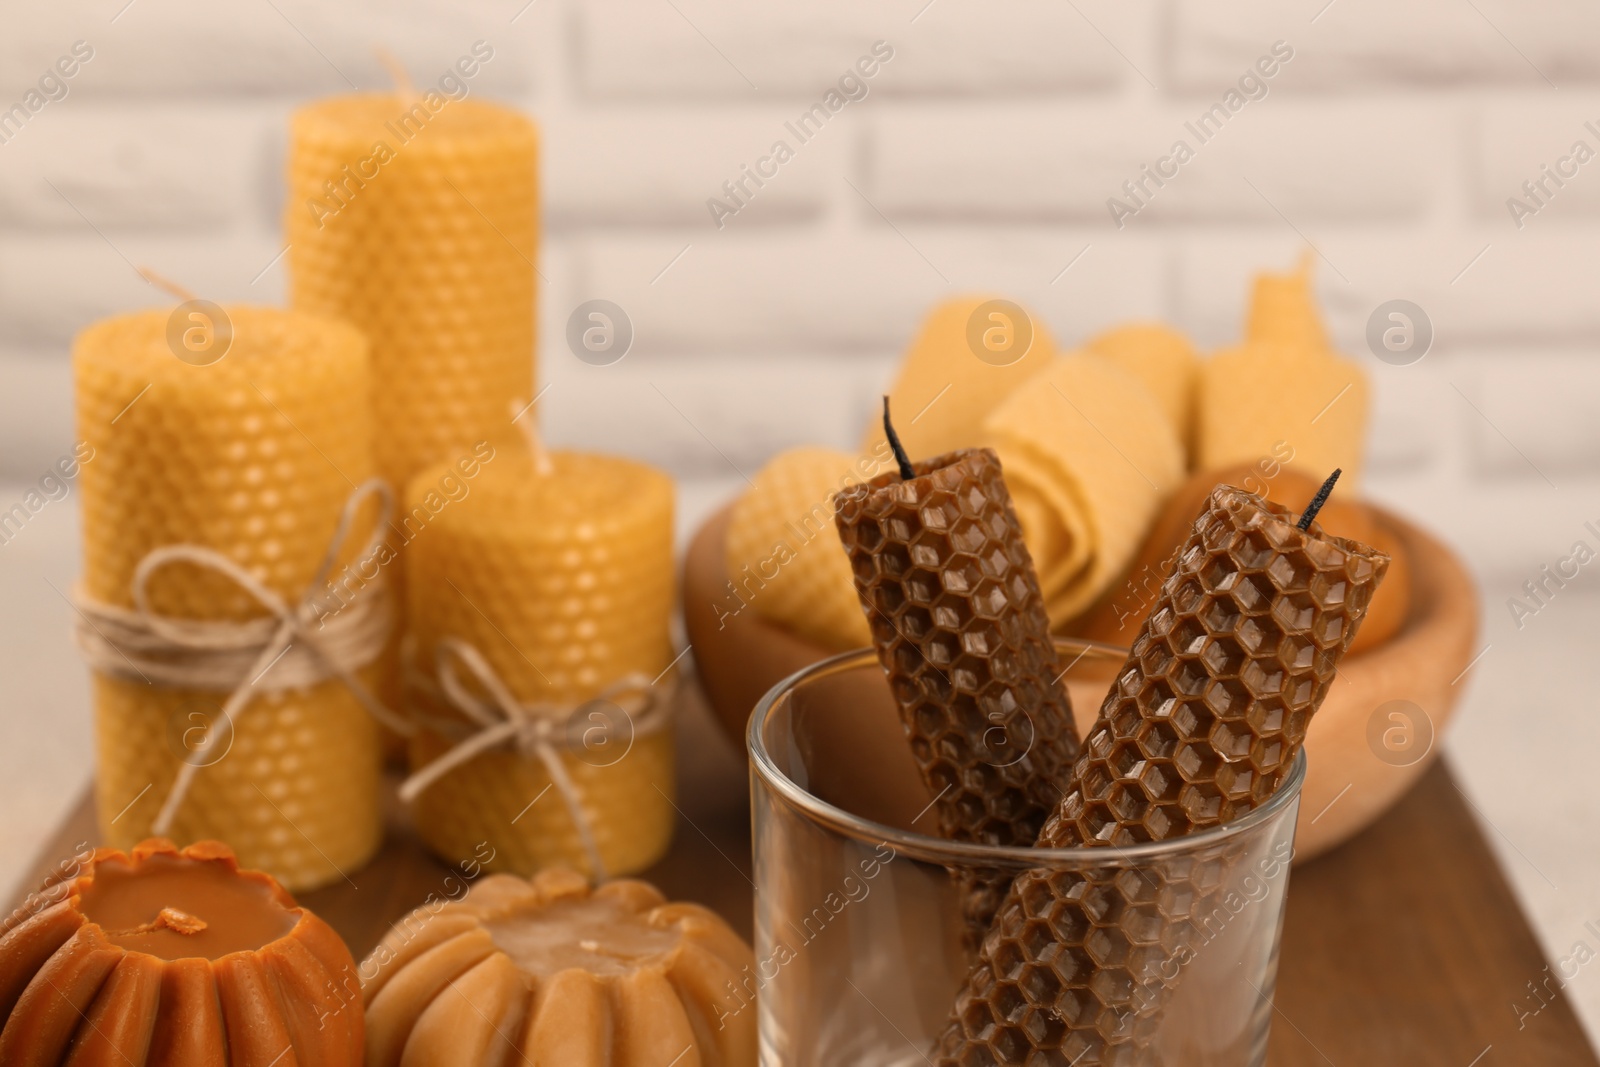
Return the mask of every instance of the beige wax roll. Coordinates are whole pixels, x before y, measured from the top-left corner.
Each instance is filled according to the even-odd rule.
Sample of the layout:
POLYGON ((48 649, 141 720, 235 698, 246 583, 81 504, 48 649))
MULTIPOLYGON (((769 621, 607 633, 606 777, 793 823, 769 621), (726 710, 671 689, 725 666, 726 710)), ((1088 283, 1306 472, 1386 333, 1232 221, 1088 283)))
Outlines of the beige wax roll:
MULTIPOLYGON (((1040 320, 1024 310, 1020 320, 1000 309, 992 309, 975 324, 974 317, 985 304, 998 299, 990 296, 969 296, 949 300, 933 309, 905 356, 889 394, 897 431, 910 457, 925 458, 980 444, 982 421, 1005 397, 1036 374, 1055 353, 1054 343, 1040 320), (985 331, 995 330, 991 337, 1026 350, 995 353, 980 359, 973 336, 980 351, 985 331)), ((875 418, 863 440, 862 453, 870 455, 886 442, 880 422, 875 418)))
POLYGON ((1109 359, 1134 375, 1151 391, 1164 410, 1186 450, 1193 448, 1195 382, 1200 362, 1194 347, 1184 335, 1170 327, 1160 323, 1132 323, 1112 329, 1091 339, 1086 346, 1089 351, 1109 359))
POLYGON ((1251 306, 1248 313, 1245 334, 1247 341, 1294 348, 1310 348, 1331 352, 1331 347, 1311 290, 1312 253, 1308 250, 1302 256, 1295 270, 1283 275, 1261 271, 1254 280, 1251 306))
POLYGON ((1197 469, 1208 470, 1288 455, 1287 463, 1319 479, 1335 468, 1343 469, 1343 486, 1353 490, 1360 476, 1371 401, 1369 381, 1363 367, 1331 351, 1310 290, 1309 263, 1304 261, 1295 273, 1285 276, 1262 275, 1257 280, 1244 344, 1217 353, 1201 367, 1197 400, 1197 469))
POLYGON ((1087 608, 1128 565, 1163 501, 1184 477, 1184 452, 1158 399, 1135 376, 1104 357, 1082 352, 1053 358, 1042 371, 992 411, 984 423, 985 442, 998 451, 1025 539, 1034 561, 1053 627, 1058 628, 1087 608))

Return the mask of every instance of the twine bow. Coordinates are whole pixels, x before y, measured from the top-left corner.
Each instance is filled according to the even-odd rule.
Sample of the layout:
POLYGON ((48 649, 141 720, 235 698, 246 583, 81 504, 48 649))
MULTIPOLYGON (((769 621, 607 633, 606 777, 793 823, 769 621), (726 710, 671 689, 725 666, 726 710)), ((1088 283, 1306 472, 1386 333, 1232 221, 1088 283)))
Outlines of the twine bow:
MULTIPOLYGON (((393 493, 383 481, 374 478, 358 486, 347 499, 325 553, 301 600, 291 605, 229 557, 209 547, 191 544, 164 545, 149 552, 135 568, 131 586, 132 610, 100 602, 75 588, 72 599, 78 613, 73 636, 87 663, 99 673, 175 688, 231 691, 219 713, 228 730, 210 730, 199 754, 207 754, 221 736, 231 736, 237 720, 257 693, 309 687, 336 676, 376 719, 403 735, 415 732, 415 726, 386 707, 354 675, 382 653, 393 625, 393 607, 381 575, 338 613, 318 619, 317 591, 325 586, 363 503, 374 494, 382 501, 381 513, 360 556, 370 556, 382 544, 393 508, 393 493), (187 619, 159 614, 150 605, 148 584, 160 569, 181 561, 228 578, 268 613, 245 621, 187 619)), ((185 759, 151 830, 157 835, 166 835, 202 763, 185 759)))
MULTIPOLYGON (((607 704, 621 709, 631 727, 630 740, 653 735, 669 725, 671 711, 670 688, 658 691, 651 680, 638 672, 623 676, 592 699, 572 704, 520 702, 476 647, 459 638, 444 638, 436 648, 438 694, 480 728, 408 778, 399 789, 400 798, 409 804, 440 778, 487 751, 510 742, 520 754, 540 760, 572 818, 597 882, 606 879, 606 870, 582 796, 561 757, 561 750, 582 751, 595 727, 573 736, 581 712, 607 704), (464 668, 488 700, 481 699, 464 683, 457 666, 464 668)), ((429 725, 442 733, 461 733, 461 723, 429 719, 429 725)))

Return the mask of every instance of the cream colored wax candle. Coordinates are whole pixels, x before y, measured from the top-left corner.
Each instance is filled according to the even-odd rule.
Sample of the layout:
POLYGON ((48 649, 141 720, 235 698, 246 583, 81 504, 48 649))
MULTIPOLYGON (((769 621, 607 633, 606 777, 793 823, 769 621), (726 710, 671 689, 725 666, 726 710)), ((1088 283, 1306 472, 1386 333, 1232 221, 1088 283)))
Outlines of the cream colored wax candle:
POLYGON ((556 863, 614 876, 645 869, 666 851, 675 822, 672 733, 664 719, 673 655, 668 625, 674 602, 673 487, 667 475, 634 461, 591 454, 533 451, 518 441, 425 469, 409 485, 402 520, 418 524, 405 556, 411 708, 443 728, 423 731, 411 743, 413 769, 423 769, 455 747, 507 715, 545 722, 546 751, 541 755, 522 730, 476 754, 421 790, 414 802, 415 821, 424 840, 447 860, 467 858, 486 840, 498 850, 492 867, 525 874, 556 863), (490 715, 476 723, 442 689, 441 671, 454 674, 467 698, 490 715), (608 693, 603 704, 583 704, 608 693))

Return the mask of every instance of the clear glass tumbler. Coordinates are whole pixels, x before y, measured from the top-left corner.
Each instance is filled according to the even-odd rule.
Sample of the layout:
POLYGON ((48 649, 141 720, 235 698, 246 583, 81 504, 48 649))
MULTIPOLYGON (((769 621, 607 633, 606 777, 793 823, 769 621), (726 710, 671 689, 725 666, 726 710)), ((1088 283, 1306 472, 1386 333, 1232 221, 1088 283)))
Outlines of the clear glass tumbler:
MULTIPOLYGON (((737 1010, 758 1010, 762 1067, 883 1067, 928 1064, 972 962, 962 948, 962 916, 956 888, 961 872, 1063 871, 1110 892, 1108 908, 1079 939, 1055 955, 1096 976, 1085 992, 1038 967, 1024 968, 996 1023, 997 1062, 1010 1062, 1022 1029, 1041 1026, 1062 995, 1089 1006, 1102 1028, 1137 1027, 1146 1045, 1137 1062, 1168 1067, 1258 1067, 1264 1062, 1304 755, 1271 801, 1226 827, 1174 840, 1131 847, 1051 850, 971 845, 933 837, 933 816, 879 664, 868 649, 821 661, 774 687, 757 706, 749 724, 756 893, 756 971, 736 993, 737 1010), (1159 952, 1160 988, 1130 1001, 1116 970, 1134 952, 1159 952), (1185 919, 1160 918, 1159 938, 1151 938, 1154 902, 1187 910, 1185 919)), ((1060 641, 1074 702, 1099 702, 1126 653, 1107 646, 1060 641)), ((1099 1055, 1084 1054, 1080 1067, 1100 1062, 1099 1055)))

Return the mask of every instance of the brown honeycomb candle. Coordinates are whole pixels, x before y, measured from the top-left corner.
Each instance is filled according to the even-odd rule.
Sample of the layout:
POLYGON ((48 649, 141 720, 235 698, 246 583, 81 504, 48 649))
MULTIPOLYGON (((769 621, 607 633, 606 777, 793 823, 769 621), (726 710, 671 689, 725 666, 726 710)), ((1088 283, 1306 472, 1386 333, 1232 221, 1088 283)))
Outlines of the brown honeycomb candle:
MULTIPOLYGON (((1360 543, 1326 535, 1310 519, 1331 487, 1332 478, 1299 524, 1287 509, 1234 487, 1218 486, 1202 511, 1091 730, 1060 806, 1038 836, 1039 847, 1122 846, 1171 839, 1228 823, 1270 799, 1285 778, 1387 567, 1387 556, 1360 543)), ((940 1067, 1027 1062, 1039 1051, 1078 1065, 1146 1063, 1165 991, 1162 965, 1195 937, 1188 917, 1206 914, 1204 902, 1226 875, 1227 858, 1146 870, 1031 870, 1017 877, 987 936, 938 1047, 940 1067)))
MULTIPOLYGON (((885 422, 900 468, 840 492, 836 498, 836 521, 873 638, 944 838, 985 844, 1029 845, 1056 807, 1078 749, 1067 693, 1057 682, 1062 673, 1030 557, 1011 505, 998 458, 988 449, 963 450, 912 465, 889 426, 886 401, 885 422)), ((964 908, 973 947, 1004 894, 1006 878, 997 874, 964 887, 964 908)))

